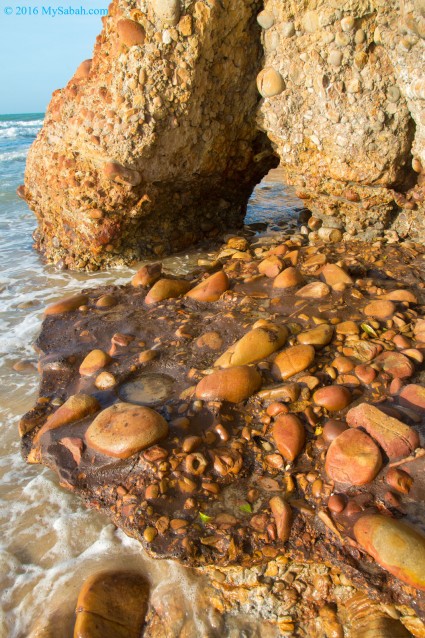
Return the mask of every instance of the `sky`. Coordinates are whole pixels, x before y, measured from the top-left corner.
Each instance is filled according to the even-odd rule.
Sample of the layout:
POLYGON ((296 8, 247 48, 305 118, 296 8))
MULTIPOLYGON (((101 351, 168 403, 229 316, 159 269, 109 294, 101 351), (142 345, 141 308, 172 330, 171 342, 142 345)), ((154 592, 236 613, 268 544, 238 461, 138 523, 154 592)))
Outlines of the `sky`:
POLYGON ((0 0, 0 114, 29 113, 44 113, 53 91, 66 85, 81 61, 91 57, 96 36, 102 30, 101 15, 53 15, 60 8, 65 11, 70 9, 107 10, 108 0, 0 0), (33 15, 28 15, 30 9, 33 15), (21 15, 26 11, 27 15, 21 15))

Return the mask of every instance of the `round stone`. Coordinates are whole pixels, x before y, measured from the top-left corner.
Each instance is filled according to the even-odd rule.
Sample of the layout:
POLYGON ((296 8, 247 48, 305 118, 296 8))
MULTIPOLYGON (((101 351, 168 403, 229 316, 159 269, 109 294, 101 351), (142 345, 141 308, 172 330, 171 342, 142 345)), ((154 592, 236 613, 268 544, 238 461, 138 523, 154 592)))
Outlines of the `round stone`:
POLYGON ((118 393, 119 397, 126 402, 139 405, 153 406, 161 404, 172 396, 173 393, 174 379, 168 375, 157 373, 146 373, 124 384, 119 388, 118 393))
POLYGON ((258 24, 265 30, 270 29, 274 24, 274 18, 272 14, 264 10, 258 14, 257 19, 258 24))
POLYGON ((364 485, 374 480, 382 465, 382 458, 378 447, 368 435, 359 430, 349 429, 340 434, 330 445, 326 457, 325 468, 328 475, 332 480, 349 485, 364 485))
POLYGON ((295 267, 291 266, 282 271, 273 281, 273 288, 280 288, 284 289, 293 287, 304 283, 304 279, 300 272, 295 267))
POLYGON ((376 561, 381 566, 403 582, 415 588, 425 591, 425 536, 417 530, 398 520, 377 514, 368 514, 360 518, 354 525, 354 532, 356 540, 376 561))
POLYGON ((163 26, 174 26, 178 24, 180 17, 180 0, 152 0, 152 4, 154 12, 158 19, 162 22, 163 26))
POLYGON ((215 273, 200 283, 188 292, 185 296, 202 302, 213 302, 218 300, 223 293, 229 289, 229 280, 225 272, 222 270, 216 273, 215 273))
POLYGON ((168 425, 164 418, 157 412, 147 407, 126 403, 117 403, 101 412, 94 420, 88 428, 85 436, 87 445, 91 448, 107 456, 125 459, 148 447, 153 445, 166 437, 168 433, 168 425))
POLYGON ((110 356, 106 353, 99 349, 95 349, 90 352, 84 359, 79 368, 80 375, 85 376, 90 376, 99 370, 107 366, 112 360, 110 356))
POLYGON ((315 404, 320 406, 331 412, 342 410, 350 404, 352 400, 351 392, 345 386, 332 385, 320 389, 315 392, 313 396, 313 400, 315 404))
POLYGON ((293 414, 279 415, 273 426, 272 436, 279 451, 287 461, 293 461, 300 453, 305 443, 305 430, 303 425, 299 418, 293 414))
POLYGON ((117 24, 117 31, 120 39, 122 43, 129 47, 140 45, 143 45, 145 40, 145 31, 142 25, 132 20, 128 19, 120 19, 117 24))
POLYGON ((336 67, 340 66, 342 62, 343 56, 342 52, 337 50, 334 50, 329 53, 328 59, 328 63, 332 66, 336 66, 336 67))
POLYGON ((262 380, 260 375, 255 368, 248 366, 238 366, 217 371, 205 377, 198 384, 196 388, 196 398, 210 401, 227 401, 233 403, 238 403, 247 399, 261 387, 262 380))
POLYGON ((162 270, 162 265, 159 261, 158 263, 149 264, 142 267, 133 277, 131 282, 133 286, 151 286, 160 278, 162 270))
POLYGON ((395 304, 391 301, 380 300, 376 300, 366 305, 363 311, 366 316, 374 317, 374 318, 382 320, 391 317, 395 313, 396 309, 395 304))
POLYGON ((352 16, 347 16, 341 20, 341 25, 342 31, 347 32, 349 32, 353 30, 355 26, 355 18, 352 16))
POLYGON ((163 278, 156 282, 145 297, 145 302, 149 305, 166 299, 179 297, 185 294, 190 288, 190 282, 183 280, 176 280, 163 278))
POLYGON ((341 434, 349 428, 345 422, 333 419, 331 419, 326 422, 324 426, 322 435, 325 442, 329 444, 334 440, 341 434))
POLYGON ((300 333, 297 337, 298 343, 305 345, 312 345, 320 348, 330 343, 332 339, 334 332, 333 326, 326 324, 322 324, 312 329, 305 332, 300 333))
POLYGON ((257 86, 260 93, 264 98, 268 98, 281 94, 285 87, 285 84, 283 79, 279 72, 272 68, 273 67, 269 67, 264 69, 258 74, 257 79, 257 86))
POLYGON ((315 356, 315 350, 313 346, 309 345, 297 345, 289 348, 278 354, 274 362, 274 371, 280 379, 285 380, 306 369, 313 363, 315 356))

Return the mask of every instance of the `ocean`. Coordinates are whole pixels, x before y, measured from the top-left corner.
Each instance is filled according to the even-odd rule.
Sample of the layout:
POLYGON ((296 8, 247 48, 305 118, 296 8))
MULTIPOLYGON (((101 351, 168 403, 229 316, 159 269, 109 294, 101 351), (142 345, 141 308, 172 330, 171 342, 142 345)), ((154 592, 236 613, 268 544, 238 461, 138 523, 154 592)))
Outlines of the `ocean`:
MULTIPOLYGON (((98 273, 71 273, 46 265, 32 246, 32 234, 36 226, 35 217, 14 191, 23 182, 26 154, 43 122, 43 114, 0 115, 0 394, 0 638, 37 638, 49 622, 55 622, 54 638, 71 638, 76 598, 83 580, 93 572, 116 567, 139 568, 151 583, 152 597, 163 600, 179 594, 184 602, 187 617, 193 620, 198 636, 215 636, 207 608, 196 603, 199 580, 192 572, 169 561, 155 561, 146 557, 138 543, 115 528, 106 517, 82 506, 78 498, 60 487, 54 474, 48 469, 25 464, 21 456, 17 426, 20 416, 30 409, 37 398, 38 378, 33 344, 40 328, 44 307, 55 300, 85 288, 113 282, 119 284, 128 282, 136 268, 98 273)), ((297 210, 303 205, 282 183, 276 170, 256 188, 249 203, 247 222, 267 222, 269 231, 294 228, 297 210)), ((179 274, 188 273, 206 252, 193 251, 168 258, 164 263, 169 271, 179 274)), ((235 619, 235 625, 226 629, 225 636, 240 636, 235 619)))

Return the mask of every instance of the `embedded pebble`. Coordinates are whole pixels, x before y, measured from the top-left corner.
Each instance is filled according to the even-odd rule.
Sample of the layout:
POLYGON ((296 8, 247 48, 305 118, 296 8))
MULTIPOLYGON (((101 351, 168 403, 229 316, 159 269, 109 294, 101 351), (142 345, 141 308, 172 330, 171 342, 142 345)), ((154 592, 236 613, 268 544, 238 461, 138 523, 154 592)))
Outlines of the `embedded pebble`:
POLYGON ((117 24, 117 30, 120 40, 124 44, 128 47, 139 46, 144 44, 145 38, 145 31, 142 25, 132 20, 128 19, 120 19, 117 24))
POLYGON ((264 10, 258 14, 257 17, 257 21, 260 26, 265 30, 270 29, 274 24, 274 18, 272 14, 264 10))
POLYGON ((202 302, 213 302, 218 300, 224 292, 229 289, 229 280, 225 272, 221 270, 202 281, 196 286, 186 293, 186 297, 202 302))
POLYGON ((90 376, 99 370, 107 366, 112 360, 110 356, 106 353, 99 349, 95 349, 88 353, 81 364, 79 369, 80 375, 85 376, 90 376))
POLYGON ((285 84, 283 79, 279 72, 272 68, 273 67, 269 67, 262 70, 257 77, 257 84, 258 90, 262 97, 267 98, 273 97, 281 93, 285 89, 285 84))
POLYGON ((62 426, 79 421, 84 418, 97 412, 100 408, 99 402, 95 398, 90 395, 84 394, 71 395, 52 415, 51 413, 44 425, 36 434, 34 441, 37 442, 44 433, 62 426))
POLYGON ((181 10, 180 7, 180 0, 151 0, 154 11, 158 19, 160 19, 164 27, 165 26, 174 26, 178 24, 180 17, 181 10))
POLYGON ((292 524, 293 515, 291 506, 279 496, 274 496, 269 502, 270 508, 275 522, 278 539, 283 542, 287 541, 290 535, 292 524))
POLYGON ((403 582, 415 588, 425 591, 425 536, 417 530, 401 521, 377 514, 368 514, 361 517, 354 525, 354 533, 356 540, 381 566, 403 582))
POLYGON ((314 393, 313 400, 316 404, 331 412, 342 410, 349 405, 353 399, 352 395, 349 389, 343 386, 335 385, 325 387, 321 388, 314 393))
POLYGON ((61 300, 50 305, 45 309, 44 313, 46 316, 75 311, 81 306, 85 306, 88 302, 88 296, 83 294, 78 294, 73 296, 64 298, 61 300))
POLYGON ((349 429, 341 433, 330 445, 326 456, 325 469, 328 475, 332 480, 349 485, 363 485, 373 481, 381 468, 382 464, 382 458, 379 449, 372 439, 366 434, 359 430, 349 429))
POLYGON ((411 488, 413 481, 412 477, 405 471, 395 467, 391 467, 388 471, 385 477, 385 480, 387 484, 398 492, 404 494, 408 494, 411 488))
POLYGON ((160 277, 162 273, 162 265, 159 261, 158 263, 149 264, 142 267, 133 277, 131 281, 131 284, 136 287, 139 286, 152 286, 160 277))
POLYGON ((210 401, 227 401, 233 403, 238 403, 247 399, 261 387, 262 380, 260 375, 255 368, 245 365, 219 370, 203 378, 196 387, 196 398, 210 401))
POLYGON ((107 456, 116 458, 125 459, 144 449, 148 448, 166 437, 168 433, 168 425, 164 418, 157 412, 147 407, 126 403, 117 403, 102 411, 93 421, 87 430, 85 437, 87 445, 91 448, 107 456))
POLYGON ((395 304, 391 301, 379 300, 367 304, 363 311, 366 316, 373 317, 380 320, 386 319, 394 314, 396 310, 395 304))
POLYGON ((278 416, 273 426, 272 432, 272 436, 279 451, 287 461, 294 461, 303 449, 305 442, 305 429, 302 423, 298 417, 292 414, 278 416))
POLYGON ((273 368, 279 378, 285 380, 306 369, 313 363, 315 356, 315 350, 313 346, 309 345, 296 345, 289 348, 278 354, 274 361, 274 366, 273 368))
POLYGON ((313 282, 308 284, 296 292, 296 296, 303 298, 312 299, 318 299, 326 297, 330 294, 330 289, 328 285, 322 282, 313 282))
POLYGON ((397 419, 386 414, 374 406, 366 403, 362 403, 348 411, 346 418, 347 423, 354 428, 363 428, 376 440, 387 455, 391 459, 407 456, 413 452, 419 445, 419 437, 416 431, 409 426, 403 423, 397 419))
POLYGON ((191 283, 185 280, 177 280, 164 278, 157 281, 149 291, 145 298, 145 302, 150 305, 166 299, 179 297, 185 294, 190 289, 191 283))
POLYGON ((282 271, 274 280, 273 284, 273 288, 280 288, 284 289, 293 287, 304 284, 304 279, 298 269, 292 266, 290 266, 282 271))

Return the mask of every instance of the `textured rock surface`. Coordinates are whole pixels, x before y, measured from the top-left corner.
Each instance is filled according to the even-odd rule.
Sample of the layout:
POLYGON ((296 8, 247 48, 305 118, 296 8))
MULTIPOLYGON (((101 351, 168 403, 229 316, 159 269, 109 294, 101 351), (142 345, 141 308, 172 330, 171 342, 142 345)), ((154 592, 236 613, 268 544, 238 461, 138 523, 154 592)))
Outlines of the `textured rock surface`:
POLYGON ((256 86, 256 77, 261 67, 260 28, 255 19, 262 5, 259 1, 190 2, 169 3, 114 0, 103 22, 103 31, 97 38, 92 61, 84 62, 64 89, 55 91, 47 112, 44 127, 28 156, 24 195, 39 221, 34 244, 49 260, 74 268, 96 268, 115 263, 128 263, 145 255, 159 255, 180 249, 228 227, 241 225, 252 188, 277 161, 264 134, 256 130, 254 119, 259 96, 256 86))
POLYGON ((424 127, 425 119, 425 84, 423 78, 425 19, 422 3, 409 1, 353 0, 346 2, 315 0, 295 3, 290 0, 266 0, 265 9, 273 18, 273 26, 262 32, 266 58, 263 66, 282 75, 284 88, 279 94, 263 100, 258 119, 259 126, 268 133, 281 159, 287 181, 298 186, 307 206, 322 220, 325 227, 342 228, 345 220, 349 234, 369 237, 391 226, 401 235, 424 233, 423 182, 422 167, 425 163, 424 127))

